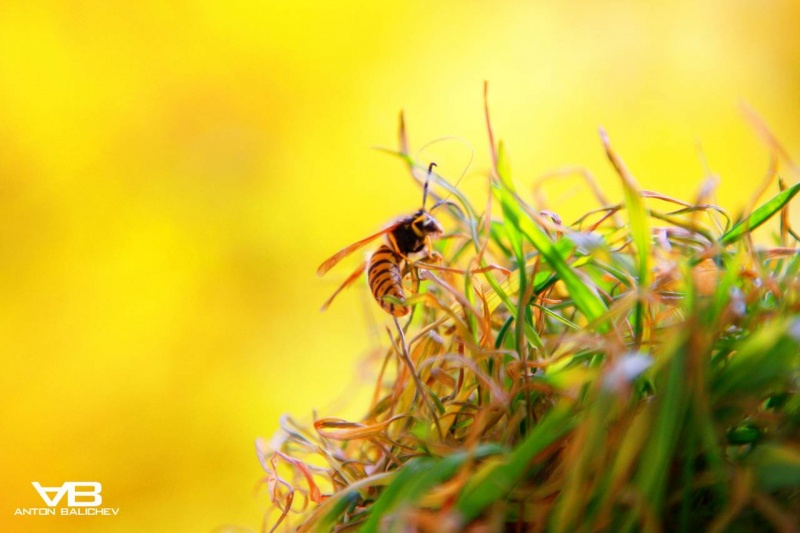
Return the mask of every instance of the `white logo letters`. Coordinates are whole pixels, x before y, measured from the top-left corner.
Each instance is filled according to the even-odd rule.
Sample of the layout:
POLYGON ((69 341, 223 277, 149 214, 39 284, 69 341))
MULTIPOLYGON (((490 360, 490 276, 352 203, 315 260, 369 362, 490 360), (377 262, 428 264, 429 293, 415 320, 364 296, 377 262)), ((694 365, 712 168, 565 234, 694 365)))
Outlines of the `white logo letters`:
POLYGON ((67 504, 72 507, 95 507, 102 504, 102 497, 100 493, 102 489, 102 485, 98 482, 64 482, 61 487, 42 487, 39 482, 32 482, 32 484, 44 501, 50 507, 56 507, 66 492, 67 496, 67 504), (52 498, 49 493, 53 493, 52 498))

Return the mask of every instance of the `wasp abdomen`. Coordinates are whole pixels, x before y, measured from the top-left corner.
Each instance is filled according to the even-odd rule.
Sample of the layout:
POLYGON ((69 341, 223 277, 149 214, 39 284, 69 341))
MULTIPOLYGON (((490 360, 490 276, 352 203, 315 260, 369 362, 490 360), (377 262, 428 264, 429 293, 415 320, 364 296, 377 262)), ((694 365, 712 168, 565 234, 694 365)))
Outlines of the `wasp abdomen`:
POLYGON ((410 310, 407 306, 396 304, 383 300, 383 296, 391 296, 400 301, 405 301, 400 268, 400 258, 394 250, 388 245, 382 245, 371 255, 368 266, 368 282, 374 297, 381 307, 390 314, 399 317, 408 314, 410 310))

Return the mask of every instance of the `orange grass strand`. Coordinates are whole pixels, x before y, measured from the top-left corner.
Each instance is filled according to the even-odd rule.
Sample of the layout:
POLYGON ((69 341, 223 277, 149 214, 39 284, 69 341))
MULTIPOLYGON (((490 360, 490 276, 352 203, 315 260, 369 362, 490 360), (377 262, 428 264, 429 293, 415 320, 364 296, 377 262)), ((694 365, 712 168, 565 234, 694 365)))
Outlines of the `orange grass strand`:
POLYGON ((414 381, 421 399, 428 409, 431 417, 437 430, 438 436, 441 441, 444 438, 435 408, 432 404, 432 400, 428 393, 427 388, 423 385, 411 359, 409 355, 404 330, 401 328, 397 317, 393 317, 400 337, 400 354, 408 367, 408 370, 414 381))
MULTIPOLYGON (((486 385, 489 389, 494 400, 503 403, 507 403, 508 399, 508 395, 500 387, 491 377, 481 370, 475 361, 465 356, 453 353, 437 355, 437 361, 447 361, 459 367, 464 367, 470 369, 478 380, 486 385)), ((432 364, 433 360, 426 360, 419 366, 423 367, 432 364)))
POLYGON ((490 117, 488 95, 488 81, 484 81, 483 93, 484 103, 484 110, 488 139, 490 147, 490 152, 492 157, 493 167, 496 171, 498 163, 498 156, 495 142, 490 117))
POLYGON ((401 154, 408 155, 410 154, 409 150, 409 146, 405 120, 404 113, 401 109, 399 116, 398 139, 399 148, 401 154))
POLYGON ((331 417, 322 418, 314 422, 314 427, 319 434, 324 438, 334 440, 354 440, 371 438, 383 433, 390 424, 398 420, 403 419, 408 417, 408 415, 396 415, 385 421, 372 424, 362 424, 331 417))
POLYGON ((800 170, 791 158, 786 150, 771 130, 764 119, 753 110, 746 102, 742 101, 740 107, 747 120, 753 128, 758 136, 771 148, 774 153, 788 163, 792 169, 796 174, 800 174, 800 170))

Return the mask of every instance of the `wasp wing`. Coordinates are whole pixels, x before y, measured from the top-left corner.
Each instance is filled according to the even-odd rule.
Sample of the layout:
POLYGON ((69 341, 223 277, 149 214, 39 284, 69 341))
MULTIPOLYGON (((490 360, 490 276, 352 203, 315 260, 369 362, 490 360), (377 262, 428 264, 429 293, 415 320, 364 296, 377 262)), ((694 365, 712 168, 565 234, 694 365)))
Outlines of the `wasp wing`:
POLYGON ((336 296, 343 290, 350 285, 359 278, 366 268, 367 264, 365 260, 344 282, 330 297, 323 305, 320 310, 325 311, 330 305, 333 301, 336 296))
POLYGON ((401 222, 398 222, 387 227, 378 232, 348 246, 336 253, 321 264, 317 270, 317 275, 321 276, 323 275, 341 260, 367 244, 373 240, 391 231, 399 226, 401 222))

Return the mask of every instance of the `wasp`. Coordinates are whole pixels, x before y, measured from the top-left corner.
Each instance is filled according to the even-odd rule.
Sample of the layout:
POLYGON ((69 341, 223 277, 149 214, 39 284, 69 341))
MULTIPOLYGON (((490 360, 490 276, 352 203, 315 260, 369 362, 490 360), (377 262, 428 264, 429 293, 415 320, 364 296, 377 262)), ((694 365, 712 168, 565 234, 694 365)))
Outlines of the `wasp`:
POLYGON ((382 230, 344 248, 323 262, 316 271, 321 277, 341 260, 381 236, 385 236, 386 240, 370 257, 355 270, 325 303, 321 309, 326 309, 337 295, 361 276, 366 268, 369 287, 375 299, 384 311, 395 317, 402 317, 410 312, 409 306, 403 304, 405 297, 403 286, 403 277, 411 268, 410 255, 426 253, 424 257, 432 262, 441 262, 441 256, 432 249, 431 237, 442 235, 443 229, 439 222, 425 209, 429 179, 435 163, 430 163, 424 185, 422 208, 410 215, 401 218, 382 230), (393 301, 384 300, 386 296, 392 297, 393 301))

